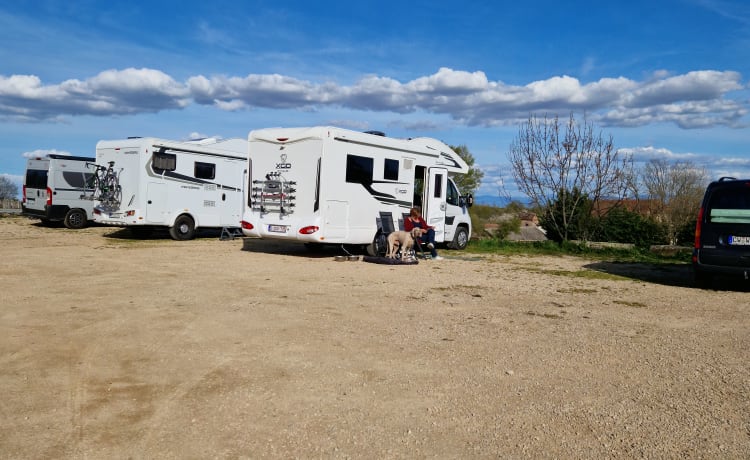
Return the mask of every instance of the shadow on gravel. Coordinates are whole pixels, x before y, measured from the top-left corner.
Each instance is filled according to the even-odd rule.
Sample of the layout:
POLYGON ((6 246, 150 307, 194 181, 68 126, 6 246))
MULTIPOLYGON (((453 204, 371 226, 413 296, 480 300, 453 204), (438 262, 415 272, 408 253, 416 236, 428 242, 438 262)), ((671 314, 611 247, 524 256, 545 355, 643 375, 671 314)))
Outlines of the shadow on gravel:
POLYGON ((250 238, 244 238, 242 251, 294 256, 309 258, 333 258, 336 256, 346 256, 350 255, 362 257, 366 254, 364 247, 357 245, 325 245, 307 244, 264 239, 250 238))
MULTIPOLYGON (((615 262, 602 261, 584 265, 588 269, 641 281, 669 286, 689 288, 695 288, 692 277, 692 267, 688 264, 658 264, 615 262)), ((750 282, 737 278, 716 277, 708 289, 713 290, 721 290, 745 292, 750 292, 750 282)))

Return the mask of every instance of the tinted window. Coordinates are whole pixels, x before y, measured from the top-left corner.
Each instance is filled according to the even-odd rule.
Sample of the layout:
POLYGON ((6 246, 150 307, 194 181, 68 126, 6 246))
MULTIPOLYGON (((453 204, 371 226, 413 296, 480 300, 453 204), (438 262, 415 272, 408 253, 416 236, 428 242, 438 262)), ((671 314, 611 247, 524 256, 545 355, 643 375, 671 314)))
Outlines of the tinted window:
POLYGON ((435 181, 434 192, 433 197, 438 198, 442 197, 443 192, 442 189, 442 174, 436 174, 435 177, 435 181))
POLYGON ((154 171, 160 174, 166 171, 174 171, 176 168, 176 155, 160 152, 153 152, 152 162, 154 171))
POLYGON ((211 180, 215 178, 215 164, 199 162, 195 162, 194 173, 194 178, 205 179, 211 179, 211 180))
POLYGON ((446 198, 447 203, 458 206, 459 204, 459 195, 458 191, 452 181, 448 181, 448 187, 447 200, 446 198))
POLYGON ((373 166, 374 162, 372 158, 363 157, 354 155, 347 155, 346 182, 367 184, 371 184, 373 179, 373 166))
POLYGON ((744 185, 737 187, 715 189, 710 198, 708 217, 710 222, 725 223, 750 223, 750 187, 744 185))
POLYGON ((389 180, 398 180, 399 170, 399 161, 391 159, 385 159, 384 168, 384 179, 389 180))
POLYGON ((48 170, 35 170, 29 169, 26 173, 26 179, 25 183, 28 188, 43 189, 47 189, 47 178, 48 170))
POLYGON ((70 187, 77 188, 84 188, 90 181, 93 176, 93 173, 88 173, 68 171, 63 171, 62 174, 63 179, 70 187))

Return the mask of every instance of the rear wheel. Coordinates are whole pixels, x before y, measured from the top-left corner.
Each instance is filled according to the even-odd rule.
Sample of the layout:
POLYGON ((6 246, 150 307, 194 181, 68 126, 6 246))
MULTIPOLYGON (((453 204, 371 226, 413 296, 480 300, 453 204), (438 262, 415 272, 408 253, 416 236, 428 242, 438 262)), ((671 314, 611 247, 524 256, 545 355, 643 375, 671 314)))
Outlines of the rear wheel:
POLYGON ((711 288, 713 280, 713 276, 710 274, 702 272, 698 270, 694 269, 693 274, 693 278, 694 286, 700 289, 707 289, 711 288))
POLYGON ((466 248, 468 244, 469 240, 469 236, 468 231, 465 227, 459 227, 456 231, 454 238, 450 245, 454 249, 462 250, 466 248))
POLYGON ((176 240, 189 240, 194 238, 195 232, 195 224, 193 220, 190 216, 186 215, 181 215, 176 219, 174 224, 169 230, 171 237, 176 240))
POLYGON ((366 246, 365 250, 368 255, 375 257, 380 256, 384 256, 387 251, 387 242, 386 237, 383 233, 379 231, 376 235, 372 243, 366 246))
POLYGON ((85 212, 81 209, 70 209, 66 214, 64 220, 64 224, 67 228, 72 229, 80 229, 86 227, 87 223, 87 217, 85 212))

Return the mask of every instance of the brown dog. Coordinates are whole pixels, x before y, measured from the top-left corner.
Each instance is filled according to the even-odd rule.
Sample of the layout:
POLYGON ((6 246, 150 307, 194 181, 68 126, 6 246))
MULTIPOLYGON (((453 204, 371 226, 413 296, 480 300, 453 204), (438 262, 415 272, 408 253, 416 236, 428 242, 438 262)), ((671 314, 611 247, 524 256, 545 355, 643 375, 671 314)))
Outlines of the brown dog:
POLYGON ((419 236, 420 232, 420 228, 414 228, 411 232, 401 231, 395 231, 389 234, 387 238, 388 246, 388 250, 386 254, 386 258, 395 258, 397 252, 400 247, 402 256, 404 258, 414 245, 414 238, 419 236))

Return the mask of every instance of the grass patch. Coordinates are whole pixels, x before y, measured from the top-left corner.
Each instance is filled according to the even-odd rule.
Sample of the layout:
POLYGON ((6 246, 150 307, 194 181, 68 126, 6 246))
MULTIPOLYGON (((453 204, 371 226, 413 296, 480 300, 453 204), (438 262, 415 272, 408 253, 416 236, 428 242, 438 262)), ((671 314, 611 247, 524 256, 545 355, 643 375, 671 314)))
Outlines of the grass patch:
POLYGON ((537 268, 521 267, 521 269, 534 273, 557 276, 565 276, 573 278, 593 279, 600 280, 627 280, 628 278, 622 276, 591 270, 579 270, 573 271, 553 269, 545 269, 537 268))
POLYGON ((483 254, 512 255, 576 256, 596 260, 619 262, 662 264, 688 264, 692 255, 691 251, 686 251, 674 253, 664 252, 658 253, 640 248, 627 249, 613 248, 593 248, 568 242, 559 244, 552 241, 530 242, 499 241, 495 239, 484 239, 480 240, 472 240, 465 251, 483 254))

